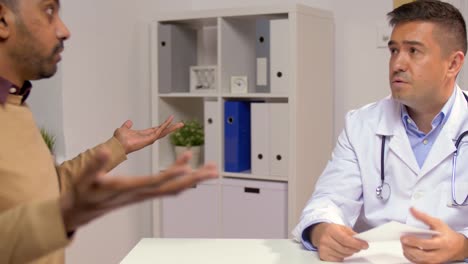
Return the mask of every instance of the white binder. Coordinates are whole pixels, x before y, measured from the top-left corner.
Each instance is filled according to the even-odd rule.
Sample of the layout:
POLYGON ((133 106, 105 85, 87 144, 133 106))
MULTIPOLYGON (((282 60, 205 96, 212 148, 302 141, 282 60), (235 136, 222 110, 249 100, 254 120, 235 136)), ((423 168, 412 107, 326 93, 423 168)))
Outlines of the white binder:
POLYGON ((289 56, 290 58, 289 49, 289 23, 288 19, 276 19, 270 21, 270 38, 271 42, 270 55, 271 63, 270 67, 271 87, 271 93, 278 94, 286 94, 289 87, 289 56))
POLYGON ((221 121, 219 117, 218 101, 204 101, 204 132, 205 136, 204 149, 204 157, 205 163, 208 161, 214 161, 219 167, 220 163, 219 161, 220 157, 219 146, 220 142, 219 137, 220 136, 219 132, 221 121))
POLYGON ((270 124, 270 174, 271 176, 288 177, 289 150, 289 141, 288 143, 289 135, 289 108, 287 103, 270 103, 270 112, 269 116, 270 124))
POLYGON ((196 31, 187 27, 172 25, 159 24, 158 29, 158 65, 159 91, 160 93, 183 92, 188 92, 190 83, 188 71, 189 67, 196 64, 197 60, 196 53, 196 40, 197 38, 196 31))
POLYGON ((270 141, 270 131, 269 108, 269 103, 251 103, 251 154, 252 174, 257 175, 266 176, 270 175, 270 159, 269 155, 270 151, 269 149, 270 141))
POLYGON ((256 75, 256 87, 255 92, 262 93, 270 93, 270 71, 269 67, 270 61, 270 23, 269 19, 265 18, 261 18, 256 21, 256 56, 257 60, 256 75))

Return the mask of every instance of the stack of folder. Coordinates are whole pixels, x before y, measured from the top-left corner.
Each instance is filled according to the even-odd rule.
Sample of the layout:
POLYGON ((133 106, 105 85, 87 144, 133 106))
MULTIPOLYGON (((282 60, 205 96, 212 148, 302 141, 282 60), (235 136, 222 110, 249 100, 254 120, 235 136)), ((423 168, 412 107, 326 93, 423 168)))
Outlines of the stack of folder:
POLYGON ((230 172, 241 172, 251 170, 252 174, 263 176, 273 176, 286 178, 288 173, 289 131, 289 108, 287 103, 270 103, 239 101, 225 101, 224 132, 224 161, 225 171, 230 172))

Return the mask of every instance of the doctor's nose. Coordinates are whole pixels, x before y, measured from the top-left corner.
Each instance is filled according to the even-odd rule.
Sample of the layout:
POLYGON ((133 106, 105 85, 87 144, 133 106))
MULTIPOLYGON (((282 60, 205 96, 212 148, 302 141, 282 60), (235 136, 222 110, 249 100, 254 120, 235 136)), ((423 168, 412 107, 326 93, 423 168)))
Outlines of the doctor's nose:
POLYGON ((393 73, 402 72, 406 72, 408 68, 408 65, 407 60, 406 60, 404 55, 396 55, 396 56, 390 59, 389 68, 390 66, 390 72, 393 73))

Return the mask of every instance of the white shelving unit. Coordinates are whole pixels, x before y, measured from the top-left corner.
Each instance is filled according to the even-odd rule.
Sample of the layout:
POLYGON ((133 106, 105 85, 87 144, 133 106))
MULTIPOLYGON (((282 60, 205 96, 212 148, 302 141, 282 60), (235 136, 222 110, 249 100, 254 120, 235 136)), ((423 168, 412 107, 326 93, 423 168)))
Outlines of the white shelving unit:
MULTIPOLYGON (((334 32, 333 17, 330 12, 296 4, 288 5, 200 11, 181 14, 165 14, 153 22, 151 31, 152 109, 152 120, 156 125, 172 114, 179 120, 196 119, 204 123, 206 135, 205 140, 205 158, 216 162, 220 170, 219 179, 204 183, 177 196, 153 201, 154 237, 241 237, 274 238, 288 237, 313 189, 317 179, 329 158, 333 142, 333 66, 334 32), (233 100, 268 103, 285 106, 288 111, 279 113, 271 112, 270 122, 276 122, 282 115, 284 122, 265 130, 269 137, 281 137, 277 141, 288 147, 282 155, 271 153, 271 158, 285 163, 286 172, 279 175, 264 173, 255 174, 250 170, 238 172, 225 171, 224 102, 233 100), (189 82, 189 67, 215 65, 217 69, 215 89, 204 93, 190 93, 189 82), (257 74, 259 30, 260 21, 267 21, 269 36, 269 69, 263 77, 257 74), (233 94, 230 87, 232 76, 246 76, 248 81, 248 92, 244 94, 233 94), (267 77, 268 86, 258 86, 259 79, 267 77), (272 28, 279 20, 283 31, 272 28), (274 52, 284 47, 283 53, 274 52)), ((169 139, 165 138, 153 146, 153 171, 157 172, 169 166, 174 160, 175 154, 169 139)))

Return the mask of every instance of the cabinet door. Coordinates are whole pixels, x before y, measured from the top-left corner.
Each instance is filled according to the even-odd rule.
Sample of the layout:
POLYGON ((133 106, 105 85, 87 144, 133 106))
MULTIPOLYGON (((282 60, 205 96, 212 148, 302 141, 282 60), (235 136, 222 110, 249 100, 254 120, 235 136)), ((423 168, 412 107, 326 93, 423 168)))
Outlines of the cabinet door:
POLYGON ((195 187, 184 192, 177 196, 164 198, 162 202, 162 236, 168 238, 214 238, 219 237, 219 187, 218 182, 214 181, 209 183, 199 184, 195 187))
POLYGON ((287 238, 287 183, 233 179, 223 179, 222 188, 222 233, 224 238, 287 238))

